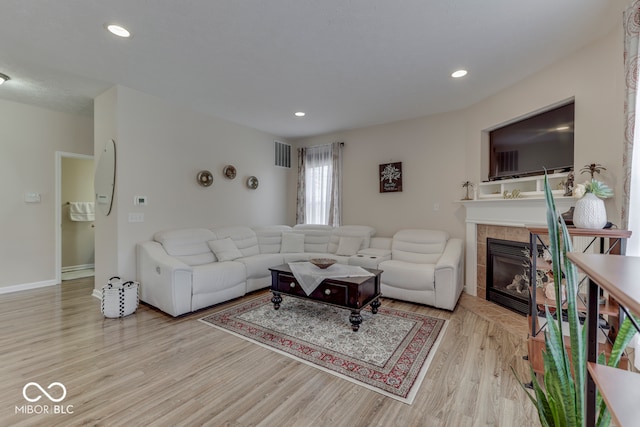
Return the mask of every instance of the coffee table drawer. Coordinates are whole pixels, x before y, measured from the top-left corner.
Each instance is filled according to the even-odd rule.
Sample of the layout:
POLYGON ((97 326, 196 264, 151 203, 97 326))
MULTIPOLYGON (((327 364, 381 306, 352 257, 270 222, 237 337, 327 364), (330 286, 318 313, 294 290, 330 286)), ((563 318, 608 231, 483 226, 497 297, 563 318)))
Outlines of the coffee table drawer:
POLYGON ((305 297, 324 302, 340 305, 346 305, 348 298, 348 290, 346 286, 334 284, 328 284, 322 283, 309 295, 303 290, 294 277, 284 274, 279 274, 278 279, 277 287, 280 292, 287 294, 305 297))
POLYGON ((281 273, 278 277, 277 289, 282 292, 288 294, 302 296, 307 296, 305 292, 297 282, 293 276, 286 275, 281 273))
POLYGON ((312 299, 332 304, 343 306, 347 306, 348 296, 348 291, 347 287, 335 284, 326 284, 322 283, 312 292, 310 296, 312 299))

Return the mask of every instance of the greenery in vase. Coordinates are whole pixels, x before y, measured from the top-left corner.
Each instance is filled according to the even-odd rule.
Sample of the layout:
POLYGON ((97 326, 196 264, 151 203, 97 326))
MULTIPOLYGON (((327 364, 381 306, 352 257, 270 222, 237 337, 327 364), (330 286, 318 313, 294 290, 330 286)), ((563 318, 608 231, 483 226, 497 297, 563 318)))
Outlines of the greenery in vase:
POLYGON ((614 195, 613 191, 604 183, 595 179, 595 175, 602 173, 600 172, 607 169, 600 164, 592 163, 581 168, 581 174, 586 173, 590 174, 591 179, 583 184, 578 184, 573 188, 573 197, 580 199, 587 193, 591 193, 601 199, 605 199, 614 195))
POLYGON ((583 184, 578 184, 574 187, 573 192, 573 196, 578 199, 583 197, 586 193, 591 193, 601 199, 612 197, 614 194, 610 187, 609 187, 604 183, 600 181, 596 180, 592 178, 591 180, 586 182, 583 184))
MULTIPOLYGON (((547 211, 547 221, 549 237, 549 247, 554 277, 565 277, 567 317, 569 327, 570 351, 566 348, 562 331, 563 316, 552 316, 549 307, 545 307, 547 324, 545 335, 545 349, 542 353, 545 374, 541 385, 530 366, 533 389, 533 394, 528 391, 523 383, 519 380, 523 388, 536 407, 542 426, 585 426, 586 378, 586 328, 581 329, 577 305, 579 283, 577 269, 565 255, 572 250, 572 243, 564 220, 557 212, 546 172, 544 189, 547 211)), ((622 323, 607 364, 616 368, 623 352, 636 332, 627 316, 622 323)), ((596 426, 610 426, 611 416, 602 398, 598 394, 596 426)), ((555 301, 563 301, 558 279, 555 288, 555 301)), ((600 364, 605 364, 605 355, 601 354, 598 360, 600 364)))

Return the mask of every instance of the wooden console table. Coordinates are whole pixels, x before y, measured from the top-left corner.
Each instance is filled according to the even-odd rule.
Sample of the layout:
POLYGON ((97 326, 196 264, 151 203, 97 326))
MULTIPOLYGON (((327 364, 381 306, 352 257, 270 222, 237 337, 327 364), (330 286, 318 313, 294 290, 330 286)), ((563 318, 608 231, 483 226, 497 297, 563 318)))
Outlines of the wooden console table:
MULTIPOLYGON (((637 426, 640 419, 640 374, 597 364, 597 341, 599 310, 599 288, 603 288, 616 299, 626 314, 640 315, 640 257, 617 256, 594 254, 569 253, 568 258, 589 277, 587 331, 587 388, 585 421, 587 426, 594 426, 596 422, 596 388, 599 390, 617 426, 637 426)), ((638 326, 634 321, 634 326, 639 330, 638 326)))
MULTIPOLYGON (((544 333, 542 333, 545 325, 538 326, 538 304, 544 304, 556 308, 556 301, 547 299, 542 291, 536 287, 536 273, 538 256, 532 256, 529 274, 530 294, 528 319, 530 328, 530 334, 528 338, 528 357, 534 371, 539 374, 544 374, 542 352, 545 348, 544 333)), ((624 254, 626 249, 626 239, 631 236, 631 231, 616 229, 587 229, 568 227, 570 237, 584 237, 593 238, 589 246, 599 241, 599 253, 604 254, 624 254), (608 245, 605 247, 605 239, 608 239, 608 245)), ((536 226, 527 226, 530 236, 530 254, 538 254, 538 244, 546 249, 546 244, 542 241, 542 236, 548 236, 548 228, 536 226)), ((609 298, 600 307, 600 314, 609 315, 609 322, 616 332, 618 327, 619 307, 615 299, 609 298)), ((601 350, 609 354, 611 346, 608 342, 601 344, 601 350)), ((587 313, 587 306, 578 301, 579 311, 583 313, 587 313)), ((570 346, 568 336, 565 340, 566 345, 570 346)), ((559 307, 557 313, 561 313, 559 307)))

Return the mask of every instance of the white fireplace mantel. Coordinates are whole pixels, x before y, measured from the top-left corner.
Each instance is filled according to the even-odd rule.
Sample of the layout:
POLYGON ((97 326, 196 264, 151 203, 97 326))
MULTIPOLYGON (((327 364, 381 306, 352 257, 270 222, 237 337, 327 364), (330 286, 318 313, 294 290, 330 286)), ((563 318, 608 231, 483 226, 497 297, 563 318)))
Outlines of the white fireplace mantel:
MULTIPOLYGON (((540 226, 546 226, 546 203, 544 198, 524 198, 520 199, 496 199, 460 201, 466 207, 466 239, 465 258, 466 262, 465 275, 465 292, 471 295, 477 296, 477 224, 483 224, 514 227, 523 227, 531 225, 540 226)), ((571 197, 555 197, 556 209, 559 213, 565 212, 573 206, 576 200, 571 197)))

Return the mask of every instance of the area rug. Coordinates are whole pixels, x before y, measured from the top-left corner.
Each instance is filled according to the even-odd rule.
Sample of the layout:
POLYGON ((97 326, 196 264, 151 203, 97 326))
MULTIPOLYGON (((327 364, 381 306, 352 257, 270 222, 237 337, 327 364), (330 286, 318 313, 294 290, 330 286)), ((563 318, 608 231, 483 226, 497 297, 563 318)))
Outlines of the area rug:
POLYGON ((412 403, 446 329, 446 320, 384 307, 380 307, 375 315, 368 309, 361 311, 363 320, 357 333, 352 331, 349 319, 350 310, 285 296, 279 310, 274 310, 270 295, 265 295, 222 310, 198 320, 205 323, 327 372, 408 404, 412 403))

